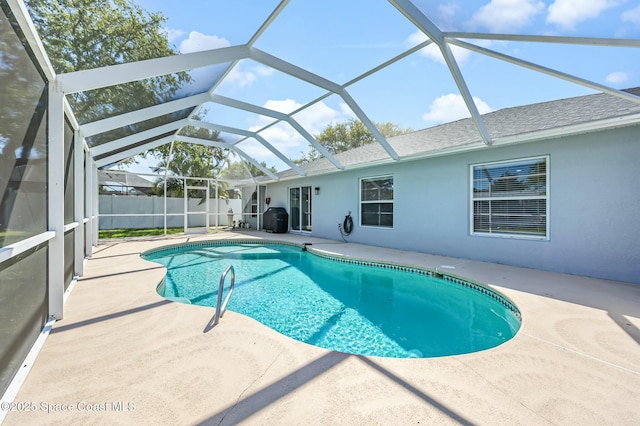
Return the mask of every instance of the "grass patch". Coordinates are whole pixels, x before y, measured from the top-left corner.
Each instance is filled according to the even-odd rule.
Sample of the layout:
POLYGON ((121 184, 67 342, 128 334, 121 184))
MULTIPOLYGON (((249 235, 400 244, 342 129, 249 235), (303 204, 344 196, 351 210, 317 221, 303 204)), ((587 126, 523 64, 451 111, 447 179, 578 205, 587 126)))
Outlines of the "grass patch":
MULTIPOLYGON (((99 230, 99 239, 114 238, 137 237, 147 236, 151 236, 164 235, 164 228, 152 228, 148 229, 119 229, 103 230, 99 230)), ((184 227, 178 228, 167 228, 167 235, 179 234, 184 232, 184 227)))

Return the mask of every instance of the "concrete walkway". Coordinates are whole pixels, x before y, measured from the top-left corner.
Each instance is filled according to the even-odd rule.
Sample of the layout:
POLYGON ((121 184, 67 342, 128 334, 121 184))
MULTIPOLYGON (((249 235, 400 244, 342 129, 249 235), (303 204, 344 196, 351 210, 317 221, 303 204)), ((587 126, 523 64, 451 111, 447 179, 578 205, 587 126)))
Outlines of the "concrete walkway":
POLYGON ((504 425, 640 425, 640 286, 636 285, 437 256, 291 235, 252 231, 241 233, 224 232, 207 236, 185 236, 101 242, 65 305, 65 318, 57 322, 16 400, 34 404, 35 412, 8 412, 4 425, 138 424, 365 425, 469 424, 504 425), (360 258, 379 259, 432 268, 446 266, 449 272, 491 285, 514 301, 523 314, 523 325, 515 338, 496 348, 472 354, 426 359, 394 359, 357 356, 333 352, 292 340, 239 313, 227 312, 217 328, 204 332, 213 314, 213 309, 170 302, 158 296, 154 289, 164 275, 164 267, 141 259, 138 254, 153 247, 190 240, 250 237, 313 243, 315 248, 360 258))

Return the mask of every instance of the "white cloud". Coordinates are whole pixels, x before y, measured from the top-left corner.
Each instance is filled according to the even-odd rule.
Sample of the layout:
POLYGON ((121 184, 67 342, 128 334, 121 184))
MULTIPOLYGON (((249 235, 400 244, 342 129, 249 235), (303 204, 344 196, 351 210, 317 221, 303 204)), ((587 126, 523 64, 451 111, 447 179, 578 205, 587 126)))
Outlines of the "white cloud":
POLYGON ((275 73, 275 69, 265 66, 259 65, 261 66, 257 66, 253 69, 256 74, 262 76, 270 76, 275 73))
MULTIPOLYGON (((180 43, 179 50, 183 54, 220 48, 228 47, 232 44, 226 39, 214 35, 207 35, 196 31, 192 31, 187 38, 180 43)), ((270 76, 274 71, 272 68, 260 65, 247 70, 242 68, 241 63, 232 69, 224 80, 223 85, 228 85, 232 88, 241 88, 250 87, 256 80, 260 76, 265 77, 270 76)), ((203 79, 208 80, 207 76, 209 71, 193 70, 192 74, 195 80, 203 79)))
POLYGON ((440 29, 444 31, 452 30, 456 30, 456 15, 460 8, 459 4, 452 3, 447 4, 443 4, 438 6, 438 10, 437 15, 438 22, 437 23, 440 29))
MULTIPOLYGON (((445 64, 444 58, 438 46, 434 42, 428 46, 420 50, 420 55, 429 58, 438 63, 445 64)), ((457 62, 462 63, 467 60, 470 54, 469 50, 454 45, 450 45, 451 50, 457 62)), ((410 35, 407 39, 407 44, 413 46, 427 40, 428 38, 424 33, 418 30, 410 35)))
POLYGON ((408 44, 412 46, 420 43, 428 39, 428 38, 422 31, 418 30, 408 36, 407 39, 407 44, 408 44))
POLYGON ((536 0, 491 0, 489 3, 481 7, 473 16, 473 22, 485 27, 494 32, 503 33, 515 31, 529 24, 533 18, 544 10, 545 5, 542 1, 536 0))
POLYGON ((229 85, 235 88, 239 88, 250 87, 256 79, 256 75, 254 72, 241 70, 239 66, 235 66, 229 73, 225 79, 222 85, 229 85))
MULTIPOLYGON (((439 97, 432 102, 427 111, 422 117, 426 122, 445 123, 450 122, 471 116, 461 95, 455 94, 448 94, 439 97)), ((493 110, 487 103, 476 97, 472 97, 480 114, 491 112, 493 110)))
MULTIPOLYGON (((216 36, 206 35, 196 31, 191 31, 186 39, 182 40, 178 47, 180 53, 185 54, 230 46, 228 40, 216 36)), ((196 68, 188 72, 192 79, 191 84, 183 86, 180 93, 185 96, 205 91, 209 89, 224 65, 216 64, 211 66, 196 68)), ((185 33, 180 30, 175 30, 165 29, 169 37, 179 37, 185 33)))
POLYGON ((262 106, 265 108, 276 111, 282 113, 287 114, 301 107, 301 104, 292 99, 287 99, 283 100, 269 100, 262 106))
POLYGON ((191 31, 188 37, 179 44, 179 51, 183 54, 231 46, 230 45, 229 41, 223 38, 220 38, 214 35, 206 35, 196 31, 191 31))
POLYGON ((606 82, 612 84, 619 84, 626 83, 628 79, 628 74, 624 72, 613 72, 606 76, 606 82))
POLYGON ((167 36, 168 41, 171 43, 175 42, 176 40, 185 34, 185 31, 178 29, 173 29, 165 28, 162 30, 164 30, 167 36))
MULTIPOLYGON (((325 103, 321 101, 294 115, 295 120, 312 135, 319 133, 330 123, 347 119, 353 117, 351 110, 343 102, 339 106, 340 110, 336 110, 330 107, 325 103)), ((292 99, 287 99, 283 100, 270 100, 265 103, 264 108, 287 114, 299 109, 303 105, 292 99)), ((269 117, 260 116, 257 122, 249 129, 253 131, 258 130, 274 120, 269 117)))
POLYGON ((621 16, 621 20, 624 22, 628 22, 633 24, 640 25, 640 6, 636 7, 636 8, 623 12, 621 16))
MULTIPOLYGON (((289 157, 300 157, 299 153, 307 146, 303 144, 293 129, 283 123, 281 123, 270 127, 266 130, 260 133, 263 138, 286 156, 289 157)), ((267 154, 263 145, 257 141, 253 140, 249 140, 239 144, 238 147, 251 156, 255 158, 259 161, 264 161, 269 165, 274 162, 273 154, 267 154)), ((264 126, 256 126, 249 129, 255 131, 264 126)), ((275 121, 272 118, 262 117, 269 122, 275 121)), ((278 158, 276 161, 280 161, 278 158)))
MULTIPOLYGON (((295 120, 311 135, 315 135, 319 133, 328 125, 334 122, 344 121, 352 117, 352 111, 342 103, 337 111, 323 102, 319 102, 293 116, 295 120)), ((300 158, 300 153, 308 151, 308 141, 301 136, 294 128, 287 124, 279 124, 270 127, 259 134, 289 158, 300 158)), ((296 110, 303 105, 291 99, 283 100, 270 100, 263 104, 265 108, 284 113, 289 113, 296 110)), ((275 120, 270 117, 260 116, 248 130, 257 131, 275 120)), ((264 147, 260 150, 256 149, 255 155, 261 160, 264 153, 264 147)), ((245 151, 249 154, 250 147, 245 151)))
POLYGON ((356 114, 352 111, 350 107, 345 103, 340 103, 340 109, 345 119, 348 119, 357 118, 356 114))
POLYGON ((345 121, 355 116, 349 107, 344 103, 339 103, 339 110, 335 110, 323 102, 319 102, 293 116, 311 135, 318 135, 328 124, 345 121))
POLYGON ((547 23, 556 24, 567 29, 574 29, 576 25, 584 21, 598 17, 605 10, 618 5, 620 1, 614 0, 556 0, 549 7, 549 13, 547 17, 547 23))
POLYGON ((267 77, 273 74, 275 70, 271 68, 260 65, 251 68, 247 70, 243 69, 241 62, 232 69, 222 83, 221 89, 230 90, 249 87, 256 81, 258 77, 267 77))

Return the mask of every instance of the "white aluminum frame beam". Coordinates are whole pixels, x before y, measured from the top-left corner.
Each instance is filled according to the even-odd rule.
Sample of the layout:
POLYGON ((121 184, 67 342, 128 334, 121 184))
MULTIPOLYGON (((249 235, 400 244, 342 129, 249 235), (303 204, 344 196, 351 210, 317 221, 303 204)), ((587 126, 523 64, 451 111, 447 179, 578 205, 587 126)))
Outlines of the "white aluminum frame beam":
POLYGON ((81 135, 86 138, 94 135, 126 126, 140 122, 187 108, 196 106, 210 101, 209 93, 203 93, 176 100, 167 102, 115 116, 81 125, 80 128, 81 135))
POLYGON ((322 145, 294 119, 291 116, 288 121, 291 126, 296 130, 308 141, 328 160, 339 170, 343 170, 344 166, 322 145))
POLYGON ((444 39, 443 32, 429 19, 409 0, 388 0, 399 12, 432 40, 441 47, 444 43, 444 39))
MULTIPOLYGON (((432 43, 436 43, 485 144, 490 145, 492 140, 451 49, 452 44, 501 60, 640 104, 640 96, 635 95, 477 46, 458 39, 480 39, 640 48, 640 40, 579 37, 443 32, 409 0, 388 0, 396 9, 426 35, 429 39, 342 85, 338 84, 254 47, 254 44, 288 4, 290 0, 282 0, 246 44, 99 68, 56 75, 53 70, 24 5, 19 0, 7 0, 21 25, 28 27, 27 38, 40 62, 45 64, 45 73, 57 91, 64 95, 218 64, 229 63, 227 71, 207 92, 97 121, 80 126, 77 136, 86 137, 112 130, 193 106, 192 118, 203 104, 210 101, 257 114, 273 117, 276 121, 255 132, 222 125, 204 123, 198 120, 183 119, 91 148, 90 156, 109 155, 99 163, 106 164, 105 160, 121 159, 143 152, 147 146, 157 147, 169 137, 130 149, 125 149, 143 140, 179 129, 187 124, 219 130, 255 139, 303 177, 305 172, 262 137, 260 132, 282 121, 290 125, 338 169, 344 169, 339 161, 331 154, 293 118, 295 114, 310 107, 319 100, 310 102, 293 112, 286 114, 214 94, 216 87, 241 59, 250 59, 329 92, 321 100, 333 94, 340 96, 373 135, 392 159, 398 160, 399 156, 345 88, 432 43), (121 149, 127 150, 113 155, 108 154, 121 149)), ((243 152, 230 144, 224 144, 224 148, 243 152)), ((256 160, 253 165, 260 167, 256 160)))
POLYGON ((432 44, 434 40, 428 39, 390 59, 379 65, 356 77, 344 84, 342 88, 346 88, 377 72, 397 62, 402 59, 427 47, 432 44))
POLYGON ((83 209, 87 214, 87 220, 85 238, 85 242, 82 246, 87 248, 85 255, 90 257, 93 253, 93 224, 94 218, 92 212, 93 188, 93 175, 94 161, 89 152, 90 151, 85 151, 84 155, 85 161, 85 177, 84 192, 83 209))
POLYGON ((233 146, 235 147, 231 148, 247 161, 259 169, 268 176, 275 181, 279 181, 279 177, 265 167, 259 163, 253 158, 237 147, 233 146))
POLYGON ((47 81, 52 82, 56 80, 56 74, 36 29, 23 1, 15 0, 7 0, 7 2, 20 28, 21 28, 26 40, 31 47, 33 53, 44 74, 47 81))
MULTIPOLYGON (((210 123, 205 122, 198 120, 191 119, 188 123, 194 127, 202 127, 214 130, 221 131, 228 133, 240 135, 255 139, 286 164, 297 172, 300 176, 304 176, 307 174, 288 158, 256 132, 210 123)), ((231 147, 236 144, 229 144, 231 147)))
POLYGON ((284 113, 273 110, 238 100, 219 95, 214 94, 210 96, 210 101, 216 103, 230 107, 250 112, 261 115, 267 116, 281 120, 288 121, 289 115, 284 113))
POLYGON ((253 47, 249 49, 249 57, 255 61, 306 82, 334 93, 338 94, 342 91, 342 87, 336 83, 312 73, 311 72, 258 49, 253 47))
POLYGON ((83 144, 83 138, 79 135, 79 131, 75 130, 74 135, 74 221, 80 224, 74 231, 74 247, 75 251, 74 256, 75 273, 79 276, 82 276, 84 272, 84 260, 85 256, 84 249, 84 235, 85 229, 84 222, 85 170, 85 154, 83 144))
POLYGON ((448 43, 443 43, 440 47, 446 63, 467 107, 484 143, 488 146, 491 145, 491 137, 479 112, 464 78, 454 57, 448 43))
POLYGON ((86 177, 91 175, 86 169, 88 164, 92 161, 90 155, 88 146, 85 140, 79 133, 79 125, 72 110, 67 98, 65 96, 64 100, 65 110, 64 109, 65 116, 74 131, 74 146, 75 178, 74 221, 79 222, 81 226, 82 239, 78 238, 78 231, 76 231, 75 249, 76 251, 76 268, 79 276, 82 276, 84 272, 84 260, 86 256, 84 242, 87 232, 82 224, 89 220, 85 215, 85 204, 87 183, 86 177))
POLYGON ((233 145, 226 142, 220 141, 214 141, 195 137, 179 135, 175 135, 174 140, 177 142, 182 142, 201 145, 221 148, 230 150, 234 149, 233 145))
POLYGON ((329 91, 338 95, 344 100, 363 123, 372 133, 374 137, 395 161, 399 158, 397 154, 355 101, 346 91, 342 86, 308 71, 255 48, 250 48, 250 58, 258 62, 311 84, 329 91))
POLYGON ((67 94, 96 89, 179 72, 191 70, 197 68, 243 59, 249 57, 249 48, 245 45, 241 45, 170 56, 92 69, 61 74, 56 77, 56 81, 62 91, 67 94))
POLYGON ((301 176, 306 176, 306 172, 303 171, 299 166, 294 163, 287 157, 274 147, 266 140, 260 135, 256 133, 253 137, 259 142, 297 173, 301 176))
POLYGON ((97 169, 105 166, 139 154, 143 152, 171 142, 176 138, 173 134, 160 139, 150 142, 146 144, 134 147, 100 159, 94 161, 97 169))
POLYGON ((180 141, 190 143, 223 148, 232 150, 236 152, 247 161, 249 162, 275 181, 279 181, 279 177, 269 170, 263 166, 250 156, 236 146, 228 144, 224 142, 219 142, 202 139, 198 138, 182 136, 179 135, 175 137, 175 141, 180 141))
POLYGON ((399 160, 399 156, 372 122, 356 102, 344 88, 341 94, 342 98, 372 134, 377 141, 385 150, 390 157, 395 160, 399 160))
POLYGON ((640 103, 640 97, 628 92, 617 90, 607 86, 588 80, 584 79, 546 67, 523 60, 466 42, 458 40, 450 40, 452 44, 507 62, 548 75, 577 84, 637 103, 640 103))
POLYGON ((609 47, 640 47, 640 39, 595 38, 591 37, 552 36, 546 35, 501 34, 476 33, 455 32, 443 32, 445 40, 456 39, 476 39, 500 41, 535 42, 563 44, 570 44, 609 47))
MULTIPOLYGON (((93 147, 90 150, 92 156, 95 157, 106 154, 113 151, 121 149, 134 144, 143 140, 158 136, 171 131, 175 131, 184 126, 189 124, 189 119, 187 118, 173 122, 140 132, 93 147)), ((144 152, 141 149, 139 153, 144 152)))
MULTIPOLYGON (((311 144, 338 169, 343 169, 341 163, 331 154, 310 134, 290 115, 237 100, 218 95, 211 95, 211 101, 223 105, 274 118, 279 120, 288 122, 297 132, 311 144)), ((297 110, 294 113, 298 112, 311 105, 311 103, 297 110)), ((257 132, 264 130, 271 126, 267 126, 257 132)))
POLYGON ((491 137, 479 112, 453 54, 441 30, 430 20, 409 0, 388 0, 392 5, 419 29, 437 44, 440 49, 444 59, 476 126, 485 145, 491 145, 491 137))
POLYGON ((91 172, 92 174, 92 188, 89 189, 93 192, 92 199, 92 207, 91 214, 93 230, 92 233, 93 242, 92 246, 97 246, 99 239, 99 187, 98 168, 97 164, 94 159, 92 162, 91 172))
POLYGON ((48 182, 47 186, 48 196, 48 231, 54 232, 55 236, 49 241, 48 256, 48 288, 49 314, 59 320, 63 318, 64 292, 64 269, 65 265, 64 248, 64 173, 65 169, 64 146, 64 94, 56 88, 54 84, 49 84, 48 135, 48 182))
MULTIPOLYGON (((247 43, 247 47, 251 47, 284 9, 290 0, 282 0, 260 27, 247 43)), ((211 87, 208 92, 212 95, 218 86, 227 76, 237 64, 239 60, 233 60, 231 63, 216 82, 211 87)), ((199 111, 202 105, 198 105, 194 110, 190 117, 193 118, 199 111)))
POLYGON ((251 38, 247 44, 248 46, 252 46, 273 22, 277 17, 284 9, 288 4, 291 0, 282 0, 276 7, 273 11, 256 32, 251 38))
POLYGON ((74 131, 78 129, 79 125, 76 119, 72 109, 69 103, 67 98, 65 96, 64 101, 64 114, 74 130, 74 131))
MULTIPOLYGON (((190 125, 194 127, 204 128, 216 131, 237 134, 249 137, 254 137, 255 132, 243 129, 241 129, 229 126, 216 124, 194 119, 189 119, 187 125, 190 125)), ((234 145, 229 143, 228 145, 234 145)))
POLYGON ((86 239, 85 232, 85 183, 85 177, 89 174, 85 172, 86 159, 85 159, 88 148, 84 139, 80 134, 78 130, 79 126, 66 96, 64 99, 64 113, 66 118, 70 123, 74 133, 74 219, 79 225, 74 231, 74 272, 78 277, 84 274, 85 244, 86 239))

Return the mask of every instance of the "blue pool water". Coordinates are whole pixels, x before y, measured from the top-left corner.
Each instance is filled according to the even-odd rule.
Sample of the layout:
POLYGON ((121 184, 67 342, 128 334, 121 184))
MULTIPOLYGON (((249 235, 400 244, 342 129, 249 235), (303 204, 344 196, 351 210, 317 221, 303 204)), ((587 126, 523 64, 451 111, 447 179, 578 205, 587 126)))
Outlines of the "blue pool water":
POLYGON ((497 346, 513 337, 520 327, 517 309, 502 296, 480 286, 447 281, 410 270, 394 269, 378 264, 361 265, 318 256, 295 246, 252 243, 213 245, 155 250, 143 255, 146 259, 165 265, 168 269, 165 281, 158 289, 163 297, 187 303, 215 307, 220 276, 228 265, 234 265, 236 278, 234 291, 227 309, 249 316, 283 334, 313 345, 346 353, 388 357, 431 357, 475 352, 497 346))

